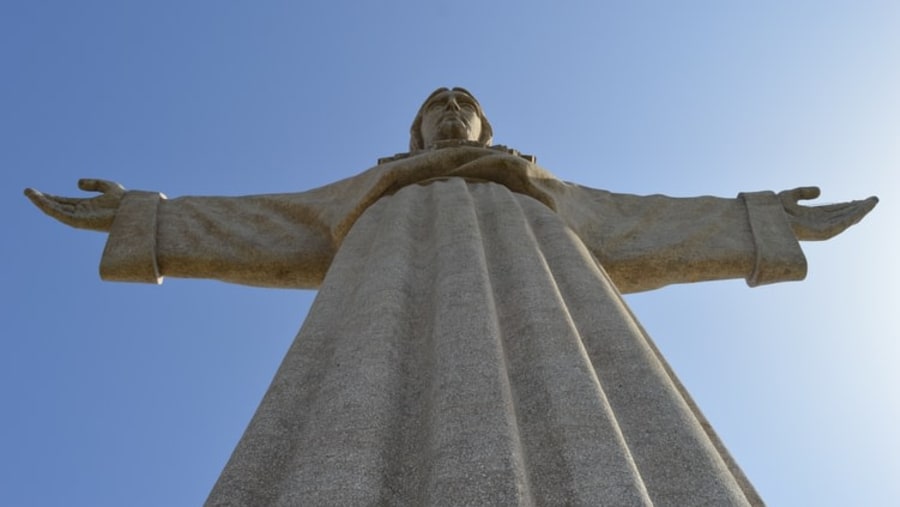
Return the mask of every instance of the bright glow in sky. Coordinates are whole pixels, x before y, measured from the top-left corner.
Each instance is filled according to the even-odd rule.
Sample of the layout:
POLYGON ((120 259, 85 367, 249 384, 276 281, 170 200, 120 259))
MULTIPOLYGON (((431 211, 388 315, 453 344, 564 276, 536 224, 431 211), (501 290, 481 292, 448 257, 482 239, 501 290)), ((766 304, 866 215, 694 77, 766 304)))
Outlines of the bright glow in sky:
POLYGON ((0 505, 200 505, 249 420, 305 314, 313 292, 247 288, 209 281, 168 279, 162 287, 104 283, 96 276, 104 235, 70 229, 40 214, 20 193, 27 186, 62 195, 80 195, 74 184, 79 177, 100 177, 169 195, 232 195, 309 189, 363 171, 379 157, 406 150, 409 124, 420 102, 437 86, 465 86, 478 96, 494 126, 495 141, 538 156, 538 162, 562 179, 619 192, 735 196, 738 192, 820 185, 825 203, 877 195, 883 200, 867 220, 827 243, 804 244, 810 267, 807 281, 750 289, 741 280, 671 287, 627 299, 750 479, 770 505, 893 505, 900 496, 900 338, 896 292, 900 279, 896 260, 900 148, 900 2, 841 2, 560 2, 539 6, 515 2, 320 2, 133 2, 6 1, 0 9, 0 167, 4 168, 3 337, 0 358, 0 505))

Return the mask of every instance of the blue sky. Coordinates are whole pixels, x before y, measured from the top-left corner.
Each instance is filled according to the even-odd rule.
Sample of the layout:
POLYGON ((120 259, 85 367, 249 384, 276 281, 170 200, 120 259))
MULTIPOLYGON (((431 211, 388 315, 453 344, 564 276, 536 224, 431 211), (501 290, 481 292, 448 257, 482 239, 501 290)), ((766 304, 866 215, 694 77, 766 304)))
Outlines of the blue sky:
POLYGON ((168 279, 161 287, 101 282, 96 273, 104 235, 69 229, 42 215, 20 193, 27 186, 62 195, 80 195, 74 183, 81 177, 100 177, 169 195, 232 195, 309 189, 360 172, 383 156, 406 150, 409 124, 420 102, 437 86, 464 86, 478 95, 494 126, 495 141, 538 156, 538 162, 562 179, 620 192, 734 196, 739 192, 819 184, 825 203, 877 195, 883 200, 866 221, 827 243, 804 243, 810 267, 807 281, 750 289, 741 280, 672 287, 628 297, 629 303, 769 505, 892 505, 900 498, 900 384, 896 256, 900 154, 900 4, 893 2, 555 2, 452 2, 212 2, 10 1, 0 6, 0 165, 3 169, 2 227, 7 236, 2 283, 4 329, 0 359, 0 505, 197 505, 203 501, 249 419, 314 297, 313 292, 248 288, 211 281, 168 279))

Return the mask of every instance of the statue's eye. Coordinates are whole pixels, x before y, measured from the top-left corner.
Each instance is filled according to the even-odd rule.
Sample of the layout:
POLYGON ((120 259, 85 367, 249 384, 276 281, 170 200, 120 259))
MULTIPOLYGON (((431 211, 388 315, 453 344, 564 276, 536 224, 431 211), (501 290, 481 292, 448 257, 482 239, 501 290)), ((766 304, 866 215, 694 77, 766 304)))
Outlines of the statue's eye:
POLYGON ((427 107, 426 109, 430 110, 439 108, 444 106, 444 103, 441 101, 432 101, 427 107))

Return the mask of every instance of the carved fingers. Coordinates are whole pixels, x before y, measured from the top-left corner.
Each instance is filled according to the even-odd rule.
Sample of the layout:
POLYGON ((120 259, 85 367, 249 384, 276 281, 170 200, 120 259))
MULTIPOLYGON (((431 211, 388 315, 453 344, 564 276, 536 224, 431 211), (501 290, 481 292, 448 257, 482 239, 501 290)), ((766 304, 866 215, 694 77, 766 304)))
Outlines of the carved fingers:
POLYGON ((46 194, 31 188, 25 189, 25 195, 44 213, 72 227, 101 231, 109 231, 125 190, 120 184, 111 181, 96 179, 81 179, 78 183, 80 190, 88 191, 101 192, 101 195, 91 198, 77 198, 57 196, 46 194))
POLYGON ((89 191, 100 192, 104 194, 118 194, 120 195, 124 194, 125 190, 123 186, 115 182, 107 180, 84 178, 78 181, 78 188, 84 191, 89 191))
POLYGON ((819 206, 806 206, 799 204, 800 200, 816 199, 820 194, 820 189, 816 187, 801 187, 783 191, 778 194, 795 235, 800 240, 826 240, 842 232, 849 227, 859 222, 878 202, 878 198, 873 196, 866 199, 819 206))

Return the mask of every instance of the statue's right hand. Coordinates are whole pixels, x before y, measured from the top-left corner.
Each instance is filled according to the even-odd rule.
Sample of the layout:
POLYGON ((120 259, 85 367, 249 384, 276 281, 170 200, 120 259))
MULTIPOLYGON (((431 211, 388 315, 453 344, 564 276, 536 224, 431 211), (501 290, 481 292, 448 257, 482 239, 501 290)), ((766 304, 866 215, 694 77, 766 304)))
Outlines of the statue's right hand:
POLYGON ((96 179, 80 179, 77 186, 82 190, 87 191, 101 192, 101 195, 91 198, 75 198, 55 196, 43 193, 31 188, 25 189, 25 195, 42 211, 48 215, 72 227, 108 232, 110 230, 118 208, 126 190, 119 184, 111 181, 96 179))

